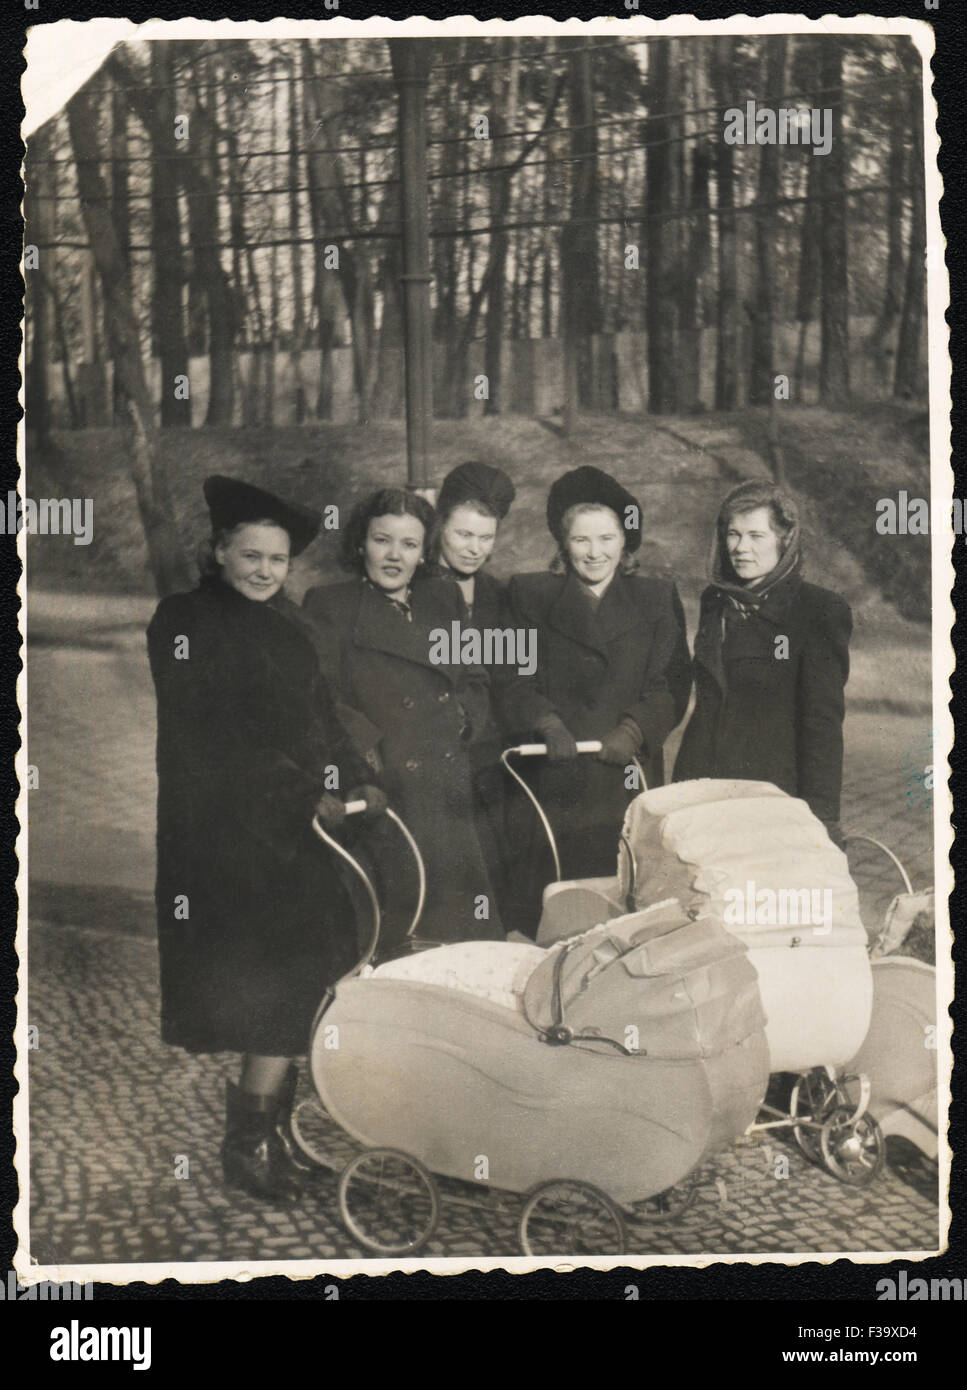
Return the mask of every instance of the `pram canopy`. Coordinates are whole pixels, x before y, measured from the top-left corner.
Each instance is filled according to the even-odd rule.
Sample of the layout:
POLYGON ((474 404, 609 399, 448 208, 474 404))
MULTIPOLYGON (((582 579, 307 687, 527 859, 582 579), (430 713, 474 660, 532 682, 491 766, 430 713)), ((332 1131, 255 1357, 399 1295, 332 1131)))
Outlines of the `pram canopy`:
POLYGON ((806 806, 767 784, 705 781, 646 791, 628 809, 616 878, 562 886, 546 895, 537 946, 492 942, 453 944, 394 961, 340 984, 313 1041, 309 1064, 322 1102, 345 1130, 367 1146, 401 1148, 438 1173, 521 1192, 557 1177, 592 1182, 626 1205, 665 1191, 754 1120, 771 1072, 842 1063, 856 1052, 867 1032, 872 994, 866 940, 845 859, 806 806), (789 923, 757 910, 762 902, 803 903, 799 890, 819 890, 822 918, 789 923), (568 893, 579 896, 581 923, 567 907, 568 893))

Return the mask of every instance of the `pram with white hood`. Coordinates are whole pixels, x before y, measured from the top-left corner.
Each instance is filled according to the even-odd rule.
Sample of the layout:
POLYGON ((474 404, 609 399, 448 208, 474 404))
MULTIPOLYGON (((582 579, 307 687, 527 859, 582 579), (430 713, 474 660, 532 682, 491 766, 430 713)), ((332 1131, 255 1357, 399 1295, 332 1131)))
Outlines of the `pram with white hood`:
MULTIPOLYGON (((566 1252, 559 1232, 583 1221, 593 1226, 596 1253, 622 1253, 627 1221, 676 1214, 698 1165, 744 1133, 777 1126, 791 1127, 804 1151, 845 1182, 869 1182, 883 1165, 884 1138, 868 1110, 870 1082, 842 1072, 867 1037, 874 997, 867 942, 846 860, 805 805, 768 784, 700 781, 644 792, 628 808, 615 878, 548 886, 536 942, 478 942, 439 946, 371 968, 374 942, 360 964, 323 1002, 313 1029, 309 1069, 326 1114, 363 1148, 340 1175, 339 1206, 348 1228, 368 1249, 389 1254, 412 1254, 430 1237, 439 1213, 438 1175, 525 1196, 519 1232, 525 1253, 566 1252), (771 1072, 799 1073, 788 1113, 764 1105, 771 1072)), ((328 1163, 315 1142, 304 1142, 307 1153, 328 1163)))

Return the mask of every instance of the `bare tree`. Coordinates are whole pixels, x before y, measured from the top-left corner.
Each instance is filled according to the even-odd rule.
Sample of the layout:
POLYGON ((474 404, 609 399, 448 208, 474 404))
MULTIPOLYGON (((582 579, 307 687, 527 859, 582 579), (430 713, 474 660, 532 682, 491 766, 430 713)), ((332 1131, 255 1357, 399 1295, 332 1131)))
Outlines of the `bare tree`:
POLYGON ((130 276, 115 235, 106 187, 98 166, 102 158, 96 132, 96 119, 87 92, 82 88, 66 107, 76 169, 81 210, 102 290, 106 328, 112 356, 119 368, 133 430, 133 445, 128 456, 147 544, 149 563, 160 595, 190 586, 190 576, 173 517, 173 507, 164 459, 149 432, 153 408, 144 374, 138 326, 131 299, 130 276))
POLYGON ((844 43, 839 37, 819 38, 821 88, 823 92, 822 105, 830 110, 831 142, 829 152, 822 159, 821 182, 823 209, 821 224, 821 345, 819 379, 821 403, 830 406, 842 406, 850 397, 848 235, 847 202, 848 153, 844 139, 842 118, 844 102, 843 75, 844 43))

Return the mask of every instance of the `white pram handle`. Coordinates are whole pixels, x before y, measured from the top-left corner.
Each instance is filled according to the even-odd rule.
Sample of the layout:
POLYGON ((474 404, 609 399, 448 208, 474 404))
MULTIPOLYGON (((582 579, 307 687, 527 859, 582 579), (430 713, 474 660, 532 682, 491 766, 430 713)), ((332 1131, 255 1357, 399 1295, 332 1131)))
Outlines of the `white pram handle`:
MULTIPOLYGON (((542 756, 547 754, 547 745, 543 743, 530 743, 520 745, 506 750, 506 754, 517 754, 523 756, 542 756)), ((598 740, 586 740, 576 742, 577 753, 597 753, 601 751, 602 743, 598 740)))
MULTIPOLYGON (((532 803, 544 829, 550 848, 554 864, 556 881, 560 881, 562 877, 561 865, 555 837, 549 821, 538 799, 531 788, 509 763, 508 758, 514 754, 527 757, 547 755, 547 745, 543 743, 527 743, 508 748, 501 754, 501 761, 506 770, 517 782, 532 803)), ((576 742, 575 746, 578 754, 598 754, 602 748, 602 742, 598 740, 584 740, 576 742)), ((641 770, 636 758, 635 763, 641 770)))
MULTIPOLYGON (((327 832, 317 816, 313 816, 312 829, 324 843, 348 864, 362 882, 368 898, 373 918, 371 937, 366 951, 346 978, 358 974, 372 959, 378 943, 381 924, 381 910, 377 894, 371 880, 363 867, 350 852, 327 832)), ((403 821, 391 808, 387 807, 384 814, 394 822, 409 846, 415 860, 418 877, 418 899, 412 919, 406 933, 407 938, 412 937, 422 917, 426 895, 426 871, 420 850, 413 836, 403 821)), ((368 804, 365 799, 357 799, 343 804, 347 816, 360 814, 367 809, 368 804)))

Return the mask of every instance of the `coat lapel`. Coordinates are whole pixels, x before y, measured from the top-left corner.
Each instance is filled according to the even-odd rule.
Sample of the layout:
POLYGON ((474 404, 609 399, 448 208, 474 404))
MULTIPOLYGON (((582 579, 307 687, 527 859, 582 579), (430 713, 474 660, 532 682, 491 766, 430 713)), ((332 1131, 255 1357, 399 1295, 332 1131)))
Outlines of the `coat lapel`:
POLYGON ((604 646, 620 637, 625 633, 641 625, 643 616, 640 605, 636 600, 634 588, 620 572, 614 578, 603 597, 597 613, 596 624, 600 644, 604 646))
POLYGON ((570 571, 558 596, 550 608, 550 624, 566 636, 607 656, 609 644, 640 623, 641 615, 629 586, 622 575, 616 574, 600 603, 596 607, 589 602, 581 581, 570 571))
POLYGON ((421 618, 421 607, 418 596, 418 591, 414 591, 413 621, 409 622, 397 609, 368 586, 363 584, 353 637, 355 645, 394 656, 437 671, 447 679, 453 681, 453 673, 448 667, 431 665, 429 661, 429 626, 421 618))

